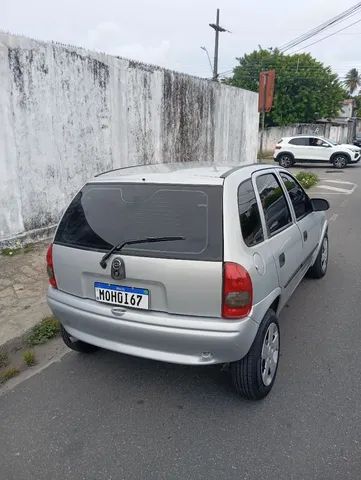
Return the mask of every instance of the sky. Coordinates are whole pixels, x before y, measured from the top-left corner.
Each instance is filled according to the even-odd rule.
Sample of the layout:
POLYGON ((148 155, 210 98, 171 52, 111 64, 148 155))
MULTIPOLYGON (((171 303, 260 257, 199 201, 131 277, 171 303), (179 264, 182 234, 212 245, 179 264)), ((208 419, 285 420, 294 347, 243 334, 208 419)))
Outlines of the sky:
MULTIPOLYGON (((216 9, 220 7, 220 24, 232 32, 220 34, 219 73, 231 71, 237 62, 236 58, 261 47, 266 48, 280 46, 355 4, 357 0, 272 0, 247 1, 241 0, 103 0, 0 0, 0 30, 21 34, 40 40, 55 41, 87 48, 146 62, 202 77, 211 77, 211 71, 206 52, 199 47, 206 46, 213 62, 214 32, 208 25, 215 21, 216 9)), ((361 22, 305 50, 331 67, 343 78, 352 66, 361 70, 361 22)), ((361 11, 357 15, 311 40, 316 40, 361 18, 361 11)))

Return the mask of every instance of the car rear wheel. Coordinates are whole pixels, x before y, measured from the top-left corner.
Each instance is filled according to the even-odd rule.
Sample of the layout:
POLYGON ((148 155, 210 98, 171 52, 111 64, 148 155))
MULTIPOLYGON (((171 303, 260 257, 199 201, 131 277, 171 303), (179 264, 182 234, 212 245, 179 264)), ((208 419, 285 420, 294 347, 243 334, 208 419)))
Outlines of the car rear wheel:
POLYGON ((280 348, 280 334, 278 320, 276 315, 272 310, 268 310, 260 325, 255 339, 247 355, 240 360, 231 364, 231 375, 233 384, 237 392, 245 398, 252 400, 258 400, 264 398, 270 391, 274 383, 278 367, 280 348))
POLYGON ((278 159, 279 165, 284 168, 289 168, 294 164, 294 160, 293 158, 290 154, 284 153, 285 154, 281 154, 278 159))
POLYGON ((328 235, 326 234, 323 239, 321 247, 315 262, 309 270, 308 269, 307 275, 308 277, 318 279, 324 277, 327 271, 329 252, 329 246, 328 235))
POLYGON ((97 350, 99 348, 82 341, 78 340, 74 337, 70 336, 63 326, 61 324, 61 335, 64 342, 69 348, 75 351, 83 353, 91 353, 97 350))
POLYGON ((338 169, 342 169, 346 167, 348 162, 347 163, 347 158, 346 156, 341 154, 337 154, 332 160, 333 166, 338 169))

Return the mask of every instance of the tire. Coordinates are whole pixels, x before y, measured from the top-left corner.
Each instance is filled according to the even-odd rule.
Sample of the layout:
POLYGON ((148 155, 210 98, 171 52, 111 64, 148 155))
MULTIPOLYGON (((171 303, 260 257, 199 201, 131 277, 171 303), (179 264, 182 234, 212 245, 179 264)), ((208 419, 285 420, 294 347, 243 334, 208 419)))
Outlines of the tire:
POLYGON ((341 154, 336 154, 332 159, 333 166, 337 169, 342 169, 346 167, 348 163, 348 159, 345 155, 341 154))
POLYGON ((311 278, 318 279, 324 277, 327 271, 329 252, 329 245, 328 234, 326 233, 322 241, 322 244, 319 252, 316 258, 315 262, 310 268, 307 273, 307 276, 311 278))
POLYGON ((280 154, 278 158, 279 165, 284 168, 288 168, 292 167, 295 162, 294 163, 294 159, 291 154, 285 153, 284 154, 280 154))
POLYGON ((82 353, 90 353, 94 352, 99 348, 82 341, 78 340, 73 337, 72 338, 61 324, 61 335, 64 342, 66 346, 75 351, 82 353))
POLYGON ((259 327, 257 334, 251 347, 247 355, 240 360, 231 364, 231 374, 232 382, 236 391, 243 397, 250 400, 259 400, 268 395, 272 388, 276 377, 279 362, 280 342, 280 335, 278 319, 273 310, 268 310, 259 327), (267 345, 271 334, 272 340, 272 350, 270 350, 267 345))

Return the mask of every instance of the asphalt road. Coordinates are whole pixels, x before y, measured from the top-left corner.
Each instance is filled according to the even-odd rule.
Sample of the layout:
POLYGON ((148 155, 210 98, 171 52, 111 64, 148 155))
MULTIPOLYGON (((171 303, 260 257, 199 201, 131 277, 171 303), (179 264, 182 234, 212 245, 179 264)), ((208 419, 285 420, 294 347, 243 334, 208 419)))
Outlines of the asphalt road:
POLYGON ((318 169, 319 176, 329 179, 356 183, 360 186, 351 194, 330 190, 326 185, 348 191, 352 185, 321 182, 326 188, 319 187, 316 194, 331 200, 330 229, 331 257, 327 276, 322 280, 304 280, 281 315, 281 361, 274 389, 264 401, 253 403, 242 400, 233 391, 228 382, 228 374, 217 367, 187 367, 158 363, 102 351, 90 356, 82 356, 72 352, 0 397, 0 480, 28 480, 193 479, 358 480, 361 476, 361 216, 361 168, 357 166, 338 173, 325 173, 325 168, 318 169))

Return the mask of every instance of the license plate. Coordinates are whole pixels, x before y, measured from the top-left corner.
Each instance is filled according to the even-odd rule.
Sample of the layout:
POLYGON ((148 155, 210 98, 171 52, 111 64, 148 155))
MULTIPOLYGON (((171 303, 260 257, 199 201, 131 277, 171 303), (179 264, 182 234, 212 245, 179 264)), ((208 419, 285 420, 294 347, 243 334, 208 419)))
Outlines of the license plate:
POLYGON ((95 297, 97 301, 110 304, 142 309, 149 309, 149 290, 146 289, 123 286, 99 282, 94 282, 95 293, 95 297))

